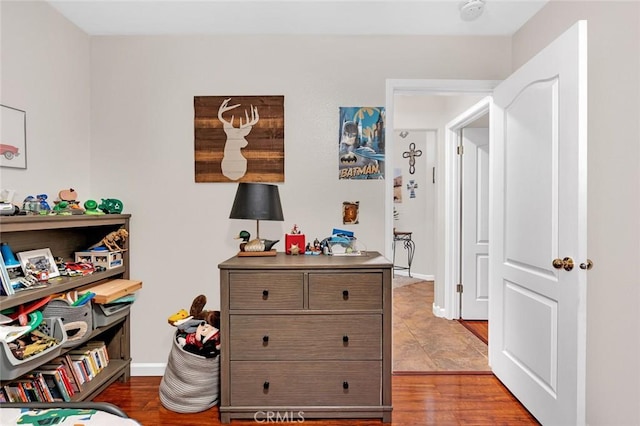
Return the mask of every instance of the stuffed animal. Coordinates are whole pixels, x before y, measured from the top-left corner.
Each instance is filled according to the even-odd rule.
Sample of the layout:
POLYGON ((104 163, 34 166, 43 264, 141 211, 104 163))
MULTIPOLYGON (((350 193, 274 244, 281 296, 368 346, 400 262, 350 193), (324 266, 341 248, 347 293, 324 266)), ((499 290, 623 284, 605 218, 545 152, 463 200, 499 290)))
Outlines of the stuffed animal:
POLYGON ((211 325, 202 320, 196 320, 201 322, 197 327, 195 332, 184 335, 185 334, 180 334, 177 340, 179 344, 185 351, 208 358, 212 358, 218 355, 220 351, 219 330, 211 325))
POLYGON ((175 326, 177 322, 184 320, 188 317, 189 317, 189 313, 184 309, 180 310, 174 314, 168 317, 168 323, 173 326, 175 326))
POLYGON ((198 295, 193 301, 190 310, 189 315, 196 319, 204 320, 209 324, 216 328, 220 329, 220 312, 216 311, 204 310, 204 306, 207 304, 207 299, 205 295, 198 295))

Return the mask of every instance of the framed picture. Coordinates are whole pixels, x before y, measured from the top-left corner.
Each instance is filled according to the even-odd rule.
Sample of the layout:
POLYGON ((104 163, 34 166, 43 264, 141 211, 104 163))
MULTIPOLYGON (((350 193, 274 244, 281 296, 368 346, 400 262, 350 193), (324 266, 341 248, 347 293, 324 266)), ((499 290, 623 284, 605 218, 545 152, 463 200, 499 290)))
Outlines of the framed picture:
POLYGON ((32 273, 43 272, 47 272, 49 278, 58 277, 60 274, 49 247, 44 249, 40 249, 16 253, 25 276, 32 273))
POLYGON ((0 167, 27 169, 26 150, 26 112, 22 110, 6 105, 0 105, 0 123, 3 123, 0 127, 0 167))
POLYGON ((6 268, 3 257, 0 254, 0 277, 2 289, 2 295, 9 295, 14 294, 14 292, 11 285, 11 281, 6 268))

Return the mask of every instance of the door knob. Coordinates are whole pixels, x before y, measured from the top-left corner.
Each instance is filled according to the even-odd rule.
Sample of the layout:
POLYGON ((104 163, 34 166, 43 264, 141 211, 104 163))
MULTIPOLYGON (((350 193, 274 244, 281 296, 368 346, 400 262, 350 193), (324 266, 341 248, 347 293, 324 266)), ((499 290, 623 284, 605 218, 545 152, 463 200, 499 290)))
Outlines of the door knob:
POLYGON ((592 269, 593 265, 593 264, 592 260, 588 259, 587 259, 586 263, 581 263, 579 266, 580 268, 584 270, 588 270, 592 269))
POLYGON ((565 269, 566 271, 570 271, 573 269, 574 265, 573 259, 569 257, 565 257, 564 259, 557 258, 552 261, 552 264, 554 268, 559 269, 565 269))

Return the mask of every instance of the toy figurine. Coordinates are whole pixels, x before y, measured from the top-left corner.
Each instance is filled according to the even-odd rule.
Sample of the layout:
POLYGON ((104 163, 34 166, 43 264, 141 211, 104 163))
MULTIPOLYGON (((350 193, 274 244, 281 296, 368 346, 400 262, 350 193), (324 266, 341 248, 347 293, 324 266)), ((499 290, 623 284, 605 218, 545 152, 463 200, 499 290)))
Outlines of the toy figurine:
POLYGON ((48 197, 46 194, 40 194, 35 197, 38 199, 40 207, 40 214, 47 214, 51 209, 51 208, 47 201, 46 201, 48 197))
POLYGON ((124 251, 126 241, 129 235, 127 230, 123 228, 119 229, 108 234, 101 240, 97 243, 89 247, 89 251, 90 250, 103 246, 110 251, 124 251))
POLYGON ((65 202, 67 203, 66 211, 68 211, 68 214, 78 215, 84 213, 84 211, 80 204, 77 200, 77 192, 73 188, 69 188, 60 191, 58 195, 59 200, 54 202, 56 205, 53 210, 55 211, 58 204, 65 202))
POLYGON ((104 215, 105 213, 97 208, 98 206, 97 202, 94 200, 89 199, 84 203, 85 213, 85 214, 90 215, 104 215))
POLYGON ((120 200, 108 198, 109 199, 101 199, 101 204, 97 207, 104 212, 108 214, 121 214, 123 210, 123 204, 120 200))
POLYGON ((55 204, 53 208, 53 212, 58 215, 72 215, 71 210, 67 201, 60 201, 55 204))

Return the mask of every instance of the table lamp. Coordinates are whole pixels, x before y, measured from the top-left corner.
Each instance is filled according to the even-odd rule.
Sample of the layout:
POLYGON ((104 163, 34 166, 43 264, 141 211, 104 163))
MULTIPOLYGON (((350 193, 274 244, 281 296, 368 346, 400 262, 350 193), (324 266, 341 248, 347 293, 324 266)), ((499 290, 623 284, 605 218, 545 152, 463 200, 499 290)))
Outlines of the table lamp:
MULTIPOLYGON (((239 183, 229 218, 234 219, 251 219, 256 220, 256 238, 260 241, 259 220, 284 221, 278 188, 276 185, 257 183, 239 183)), ((275 256, 275 251, 270 250, 270 247, 261 252, 240 252, 247 256, 251 253, 256 256, 271 254, 275 256)))

